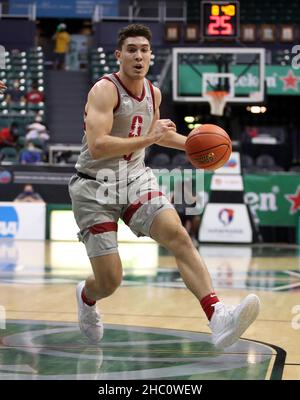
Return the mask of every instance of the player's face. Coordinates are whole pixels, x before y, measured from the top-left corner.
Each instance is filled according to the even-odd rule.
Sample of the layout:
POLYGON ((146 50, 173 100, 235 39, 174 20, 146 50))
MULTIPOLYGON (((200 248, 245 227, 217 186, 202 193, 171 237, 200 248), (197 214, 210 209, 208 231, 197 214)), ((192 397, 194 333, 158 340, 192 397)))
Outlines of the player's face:
POLYGON ((121 51, 117 50, 116 55, 120 63, 120 70, 125 74, 132 79, 140 79, 144 78, 148 71, 150 63, 151 55, 151 50, 149 41, 143 37, 129 37, 123 43, 121 51))

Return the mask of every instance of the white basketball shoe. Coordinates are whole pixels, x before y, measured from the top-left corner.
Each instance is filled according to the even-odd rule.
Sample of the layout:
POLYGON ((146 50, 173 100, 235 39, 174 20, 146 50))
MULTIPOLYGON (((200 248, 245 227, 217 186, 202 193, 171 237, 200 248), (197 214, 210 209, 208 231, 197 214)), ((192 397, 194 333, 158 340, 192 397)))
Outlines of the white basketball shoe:
POLYGON ((81 296, 83 289, 85 285, 85 281, 81 281, 77 286, 76 293, 78 308, 78 314, 79 326, 82 333, 88 338, 91 343, 98 343, 102 339, 103 335, 103 325, 100 315, 97 310, 96 305, 90 306, 84 303, 81 296))
POLYGON ((221 302, 214 304, 215 310, 209 324, 208 324, 212 331, 212 341, 216 348, 222 349, 230 346, 236 342, 239 338, 256 318, 258 316, 260 308, 260 300, 255 294, 249 294, 238 306, 227 306, 221 302))

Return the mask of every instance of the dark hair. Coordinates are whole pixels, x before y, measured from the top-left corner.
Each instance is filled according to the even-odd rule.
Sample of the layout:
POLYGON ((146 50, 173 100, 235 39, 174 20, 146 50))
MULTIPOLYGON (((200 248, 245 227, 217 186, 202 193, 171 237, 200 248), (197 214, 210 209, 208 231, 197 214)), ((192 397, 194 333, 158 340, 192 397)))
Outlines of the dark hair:
POLYGON ((129 37, 134 37, 141 36, 146 38, 149 42, 151 45, 152 34, 150 30, 147 26, 140 24, 132 24, 120 29, 118 33, 118 39, 117 46, 118 44, 118 48, 120 51, 125 40, 129 37))

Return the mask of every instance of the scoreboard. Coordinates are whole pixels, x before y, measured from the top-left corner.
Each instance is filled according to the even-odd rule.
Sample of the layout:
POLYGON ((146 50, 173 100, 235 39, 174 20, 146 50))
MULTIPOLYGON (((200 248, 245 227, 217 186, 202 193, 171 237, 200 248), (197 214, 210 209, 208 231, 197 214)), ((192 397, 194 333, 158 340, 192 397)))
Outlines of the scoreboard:
POLYGON ((238 1, 203 1, 201 4, 201 26, 202 38, 207 39, 215 38, 218 39, 233 39, 238 38, 239 34, 239 5, 238 1))

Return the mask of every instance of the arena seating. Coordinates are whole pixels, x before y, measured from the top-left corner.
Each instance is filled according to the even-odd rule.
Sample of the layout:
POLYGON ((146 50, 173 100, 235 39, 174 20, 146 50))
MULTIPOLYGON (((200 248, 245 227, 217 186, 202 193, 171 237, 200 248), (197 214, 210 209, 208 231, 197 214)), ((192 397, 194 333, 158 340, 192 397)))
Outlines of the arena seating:
MULTIPOLYGON (((89 56, 89 67, 91 79, 92 83, 96 82, 99 77, 110 73, 117 72, 119 68, 114 52, 111 50, 105 50, 101 47, 91 50, 89 56)), ((147 78, 156 86, 158 82, 160 77, 161 70, 164 65, 166 60, 171 53, 171 49, 161 48, 154 48, 151 58, 151 63, 149 71, 147 78)))
MULTIPOLYGON (((25 51, 13 50, 5 53, 5 69, 0 71, 0 79, 6 84, 8 88, 12 88, 15 80, 18 80, 20 84, 19 88, 25 95, 30 89, 34 81, 38 84, 38 91, 44 92, 44 55, 41 47, 33 47, 25 51)), ((5 99, 6 95, 2 93, 0 96, 0 128, 9 127, 12 122, 16 122, 19 128, 17 134, 17 149, 7 148, 2 148, 2 161, 18 162, 18 154, 25 145, 26 126, 34 121, 35 117, 39 114, 44 120, 45 116, 45 102, 33 103, 28 103, 24 101, 8 103, 5 99)), ((39 140, 33 140, 34 144, 39 147, 39 140)))

